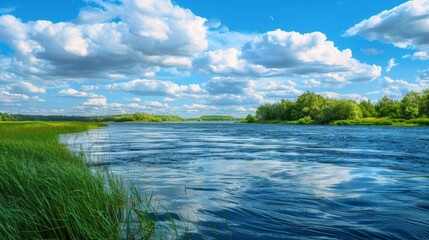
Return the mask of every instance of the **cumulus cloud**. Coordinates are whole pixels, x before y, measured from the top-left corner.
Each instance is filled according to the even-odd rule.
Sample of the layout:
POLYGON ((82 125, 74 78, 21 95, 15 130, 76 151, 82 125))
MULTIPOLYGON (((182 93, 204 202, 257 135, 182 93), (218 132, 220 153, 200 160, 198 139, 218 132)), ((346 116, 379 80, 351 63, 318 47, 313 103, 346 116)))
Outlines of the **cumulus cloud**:
POLYGON ((42 94, 46 93, 46 88, 36 86, 29 82, 22 82, 12 85, 11 90, 12 91, 16 93, 38 93, 42 94))
POLYGON ((151 110, 155 109, 158 110, 162 110, 163 108, 167 108, 167 110, 170 106, 168 104, 159 102, 157 101, 145 101, 141 103, 131 103, 126 106, 132 109, 145 110, 151 110))
POLYGON ((207 105, 195 103, 190 105, 186 104, 183 107, 186 109, 191 109, 193 110, 198 109, 205 110, 209 109, 210 110, 218 110, 218 108, 214 106, 210 105, 207 105))
POLYGON ((417 82, 421 87, 422 85, 422 89, 425 88, 429 88, 429 69, 428 69, 424 71, 417 77, 416 83, 417 82))
POLYGON ((382 93, 387 96, 396 98, 400 98, 404 96, 407 93, 411 91, 418 91, 422 90, 422 89, 421 85, 413 83, 408 82, 404 80, 395 80, 388 77, 384 77, 380 80, 379 85, 379 87, 382 93))
POLYGON ((415 60, 420 60, 424 61, 429 59, 429 52, 427 51, 419 51, 417 52, 416 52, 412 55, 412 59, 415 60))
POLYGON ((60 90, 57 95, 57 96, 62 97, 82 98, 93 98, 98 97, 96 94, 90 93, 83 91, 79 91, 71 88, 67 88, 67 89, 60 90))
POLYGON ((91 98, 84 102, 83 105, 86 106, 104 107, 108 106, 107 105, 107 99, 103 97, 99 97, 101 98, 91 98))
POLYGON ((124 107, 124 104, 118 103, 111 103, 110 102, 109 107, 116 108, 120 108, 124 107))
POLYGON ((113 91, 121 91, 133 93, 138 95, 151 96, 182 96, 200 94, 206 92, 197 84, 183 85, 179 85, 171 81, 157 80, 140 79, 136 79, 130 81, 118 83, 110 84, 106 86, 106 89, 113 91))
POLYGON ((246 79, 229 77, 214 77, 203 85, 207 92, 211 94, 240 94, 250 91, 247 89, 251 88, 255 86, 255 81, 246 79))
POLYGON ((352 57, 352 53, 350 49, 346 49, 341 51, 335 47, 333 42, 327 40, 326 36, 322 33, 318 32, 303 34, 295 32, 286 32, 279 29, 258 36, 251 41, 247 43, 240 49, 232 48, 221 50, 209 51, 194 61, 194 66, 204 71, 209 73, 227 76, 253 76, 257 77, 278 76, 311 76, 316 78, 325 79, 338 82, 346 82, 365 81, 372 80, 379 76, 381 72, 381 67, 362 63, 352 57))
POLYGON ((297 88, 297 84, 294 82, 289 80, 277 79, 261 79, 257 84, 255 90, 258 93, 266 98, 272 98, 276 99, 283 98, 293 98, 303 93, 303 91, 298 89, 297 88))
POLYGON ((3 103, 13 103, 25 101, 30 100, 30 97, 24 94, 11 93, 4 89, 1 89, 0 87, 0 102, 3 103))
POLYGON ((321 82, 314 79, 307 79, 303 81, 302 82, 302 87, 307 88, 315 88, 323 86, 321 82))
POLYGON ((195 15, 191 11, 175 5, 169 0, 158 0, 140 1, 136 0, 104 1, 95 1, 99 7, 88 7, 81 10, 79 17, 76 21, 55 23, 43 20, 24 22, 12 15, 5 15, 0 17, 0 39, 6 42, 15 52, 11 62, 10 71, 19 75, 43 78, 51 77, 74 78, 105 78, 127 74, 141 74, 152 71, 146 70, 153 66, 168 67, 191 67, 191 58, 207 48, 208 44, 206 37, 205 19, 195 15))
POLYGON ((386 72, 390 72, 392 68, 398 65, 398 63, 396 63, 394 58, 391 58, 388 62, 388 63, 386 67, 386 72))
MULTIPOLYGON (((397 47, 402 48, 409 48, 423 50, 429 50, 429 0, 412 0, 404 3, 392 9, 384 11, 361 22, 346 31, 345 35, 350 36, 359 35, 370 40, 377 40, 386 43, 392 44, 397 47)), ((422 58, 422 60, 427 60, 427 58, 422 58)))

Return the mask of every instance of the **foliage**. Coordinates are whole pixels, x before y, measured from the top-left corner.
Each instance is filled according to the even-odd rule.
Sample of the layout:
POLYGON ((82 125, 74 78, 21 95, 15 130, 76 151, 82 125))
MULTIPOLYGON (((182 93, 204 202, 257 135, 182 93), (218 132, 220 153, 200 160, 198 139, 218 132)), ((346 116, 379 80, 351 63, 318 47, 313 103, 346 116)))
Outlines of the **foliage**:
MULTIPOLYGON (((272 123, 273 122, 297 122, 301 124, 318 123, 324 124, 328 123, 343 124, 348 124, 354 122, 360 125, 360 121, 349 121, 352 120, 358 120, 364 118, 378 117, 384 119, 379 121, 364 121, 365 124, 390 125, 395 125, 399 123, 386 120, 386 118, 393 119, 403 118, 408 119, 424 118, 429 116, 429 88, 420 93, 416 92, 410 92, 404 96, 402 100, 389 99, 386 95, 375 104, 372 104, 370 100, 362 101, 358 104, 355 100, 333 99, 326 98, 315 93, 307 92, 298 97, 295 101, 283 100, 273 104, 264 104, 258 107, 256 113, 256 117, 259 121, 272 123)), ((405 124, 414 124, 410 122, 405 124)))
POLYGON ((246 116, 248 117, 245 118, 245 122, 249 123, 253 123, 257 122, 257 118, 253 116, 250 114, 246 116))
POLYGON ((298 97, 296 101, 296 108, 298 109, 299 113, 299 117, 306 117, 308 116, 315 120, 320 120, 321 116, 322 109, 325 105, 326 99, 322 96, 318 94, 311 92, 306 92, 298 97))
POLYGON ((310 116, 305 116, 307 117, 300 118, 297 123, 300 124, 312 124, 314 123, 314 119, 313 121, 310 116))
POLYGON ((147 113, 136 113, 132 114, 111 115, 103 116, 60 116, 54 115, 50 116, 34 115, 25 115, 17 114, 12 116, 21 121, 69 121, 92 122, 132 122, 136 121, 141 122, 154 122, 177 121, 183 121, 182 117, 171 115, 155 115, 147 113))
POLYGON ((235 121, 235 118, 231 116, 212 115, 208 116, 202 116, 199 118, 203 121, 235 121))
POLYGON ((386 96, 385 96, 380 100, 379 100, 375 106, 376 113, 377 117, 384 117, 395 118, 399 117, 400 113, 399 109, 400 107, 400 103, 398 100, 390 99, 386 96))
POLYGON ((334 120, 350 120, 362 118, 362 112, 358 105, 355 101, 351 100, 342 100, 328 99, 322 109, 321 115, 319 119, 321 123, 328 123, 334 120))
POLYGON ((6 113, 1 113, 0 111, 0 121, 15 121, 16 119, 12 116, 6 113))
POLYGON ((365 101, 361 101, 359 104, 360 109, 361 109, 363 119, 364 118, 375 117, 377 115, 375 107, 371 102, 372 101, 369 100, 365 101))
POLYGON ((59 134, 80 132, 106 125, 102 123, 54 122, 6 122, 0 124, 0 239, 147 239, 158 238, 163 239, 172 234, 178 238, 176 229, 164 227, 157 224, 155 211, 149 201, 145 201, 135 189, 127 191, 120 180, 105 169, 94 170, 89 168, 84 157, 72 153, 63 145, 58 142, 59 134), (163 235, 158 236, 161 231, 163 235))
POLYGON ((421 97, 419 93, 412 91, 408 93, 407 93, 401 101, 400 108, 401 116, 402 116, 407 119, 411 119, 416 118, 419 116, 421 100, 421 97))

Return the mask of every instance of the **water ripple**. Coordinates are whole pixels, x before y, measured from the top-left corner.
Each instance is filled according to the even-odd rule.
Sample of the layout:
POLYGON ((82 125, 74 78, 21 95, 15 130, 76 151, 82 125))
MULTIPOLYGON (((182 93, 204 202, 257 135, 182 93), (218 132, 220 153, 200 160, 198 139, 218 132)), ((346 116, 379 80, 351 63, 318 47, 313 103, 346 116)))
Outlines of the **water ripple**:
POLYGON ((113 171, 134 182, 138 188, 149 194, 153 192, 159 202, 179 220, 182 215, 189 220, 191 228, 190 236, 196 238, 223 239, 231 237, 237 239, 429 239, 429 128, 300 126, 217 123, 184 123, 134 124, 115 124, 78 136, 66 135, 61 139, 76 151, 85 150, 94 165, 109 165, 113 171))

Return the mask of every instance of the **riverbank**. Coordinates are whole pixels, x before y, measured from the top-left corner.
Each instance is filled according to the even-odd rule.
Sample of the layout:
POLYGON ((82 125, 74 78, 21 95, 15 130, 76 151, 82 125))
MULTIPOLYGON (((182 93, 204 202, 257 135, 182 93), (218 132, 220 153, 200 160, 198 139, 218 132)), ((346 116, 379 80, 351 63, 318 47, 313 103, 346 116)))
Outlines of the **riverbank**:
POLYGON ((105 123, 57 122, 1 122, 0 128, 0 239, 123 239, 124 237, 147 236, 154 234, 155 223, 141 207, 145 204, 136 191, 127 192, 123 187, 121 181, 106 171, 94 171, 88 167, 84 156, 74 154, 58 141, 60 134, 84 132, 88 130, 105 126, 105 123))
MULTIPOLYGON (((429 126, 429 118, 405 119, 400 119, 378 118, 361 118, 363 119, 349 120, 338 120, 328 123, 328 125, 346 125, 351 126, 355 125, 374 126, 429 126)), ((260 121, 256 123, 273 124, 293 124, 316 125, 321 125, 320 123, 311 120, 307 121, 299 121, 301 120, 293 121, 271 120, 264 121, 260 121)), ((249 123, 248 121, 242 121, 245 123, 249 123)))

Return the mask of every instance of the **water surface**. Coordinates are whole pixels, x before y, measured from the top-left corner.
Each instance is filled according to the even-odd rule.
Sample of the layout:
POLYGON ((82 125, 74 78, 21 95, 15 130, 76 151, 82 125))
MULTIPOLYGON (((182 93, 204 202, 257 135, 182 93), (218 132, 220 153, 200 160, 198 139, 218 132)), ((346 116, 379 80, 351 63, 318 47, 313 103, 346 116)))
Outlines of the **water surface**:
POLYGON ((148 194, 153 193, 156 199, 176 218, 184 217, 193 237, 197 238, 238 239, 429 239, 429 128, 409 127, 372 127, 360 126, 352 127, 210 123, 113 123, 106 127, 90 131, 87 135, 66 140, 76 149, 90 149, 92 161, 96 164, 108 165, 113 171, 134 182, 139 189, 148 194))

